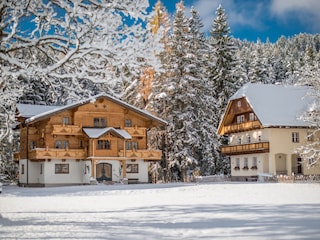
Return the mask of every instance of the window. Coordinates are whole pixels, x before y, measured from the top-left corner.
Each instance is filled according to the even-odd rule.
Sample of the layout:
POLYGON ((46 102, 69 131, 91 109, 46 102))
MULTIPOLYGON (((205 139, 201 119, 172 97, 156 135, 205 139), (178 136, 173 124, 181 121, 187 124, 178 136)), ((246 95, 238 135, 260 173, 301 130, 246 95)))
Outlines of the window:
POLYGON ((240 169, 240 159, 238 158, 236 158, 235 163, 235 168, 233 169, 238 170, 240 169))
POLYGON ((69 174, 69 164, 55 164, 55 174, 69 174))
POLYGON ((250 113, 249 116, 250 121, 255 121, 256 119, 256 117, 254 113, 250 113))
POLYGON ((21 174, 24 174, 25 170, 25 165, 23 163, 21 166, 21 174))
POLYGON ((43 173, 43 164, 40 164, 40 175, 44 174, 43 173))
POLYGON ((237 106, 240 107, 241 107, 241 100, 237 101, 237 106))
POLYGON ((97 150, 98 149, 109 149, 107 150, 111 149, 111 146, 109 141, 107 140, 98 140, 97 150))
POLYGON ((297 143, 299 142, 299 133, 297 132, 292 132, 292 142, 297 143))
POLYGON ((57 140, 55 143, 55 148, 58 149, 67 149, 69 146, 69 144, 67 140, 57 140))
POLYGON ((94 127, 106 127, 107 125, 106 119, 104 118, 94 118, 94 127))
POLYGON ((244 158, 244 165, 243 169, 248 169, 248 158, 244 158))
POLYGON ((132 142, 132 149, 137 150, 138 148, 138 142, 132 142))
POLYGON ((262 136, 260 134, 258 137, 258 141, 261 142, 262 140, 262 136))
POLYGON ((314 140, 313 137, 313 133, 312 132, 308 132, 307 135, 307 141, 313 141, 314 140))
POLYGON ((137 150, 138 148, 138 142, 126 142, 126 150, 137 150))
POLYGON ((251 143, 251 136, 249 134, 247 137, 247 143, 251 143))
POLYGON ((252 165, 251 169, 257 169, 257 157, 253 157, 252 161, 252 165))
POLYGON ((238 140, 238 144, 240 145, 242 141, 241 142, 241 137, 239 137, 238 140))
POLYGON ((245 122, 245 116, 244 115, 240 115, 238 116, 237 117, 237 123, 239 124, 245 122))
POLYGON ((129 173, 139 173, 139 165, 137 164, 127 164, 126 167, 126 172, 129 173))
POLYGON ((315 158, 309 158, 308 161, 309 166, 314 165, 316 163, 314 159, 315 158))
POLYGON ((125 119, 125 127, 132 127, 132 123, 131 119, 125 119))
POLYGON ((36 144, 35 141, 30 141, 30 149, 35 149, 36 148, 36 144))
POLYGON ((63 117, 62 120, 63 125, 68 125, 69 123, 69 118, 67 117, 63 117))

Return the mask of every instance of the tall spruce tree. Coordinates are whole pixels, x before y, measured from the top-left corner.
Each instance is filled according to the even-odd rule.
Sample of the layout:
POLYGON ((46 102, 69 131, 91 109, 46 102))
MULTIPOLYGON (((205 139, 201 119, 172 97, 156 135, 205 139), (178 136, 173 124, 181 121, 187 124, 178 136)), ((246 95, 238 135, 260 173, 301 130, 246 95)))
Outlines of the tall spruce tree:
MULTIPOLYGON (((214 98, 215 109, 214 114, 214 125, 217 129, 221 117, 224 111, 229 99, 234 92, 240 87, 238 81, 236 74, 236 49, 230 34, 230 30, 225 12, 221 5, 219 5, 216 12, 216 16, 213 21, 212 28, 210 32, 209 44, 212 52, 212 63, 209 67, 210 75, 209 77, 212 82, 213 88, 212 94, 214 98)), ((224 173, 230 173, 230 166, 229 159, 220 154, 220 145, 226 142, 223 136, 221 139, 215 132, 215 137, 218 141, 219 144, 215 145, 214 150, 215 161, 211 164, 211 173, 215 174, 224 173)))

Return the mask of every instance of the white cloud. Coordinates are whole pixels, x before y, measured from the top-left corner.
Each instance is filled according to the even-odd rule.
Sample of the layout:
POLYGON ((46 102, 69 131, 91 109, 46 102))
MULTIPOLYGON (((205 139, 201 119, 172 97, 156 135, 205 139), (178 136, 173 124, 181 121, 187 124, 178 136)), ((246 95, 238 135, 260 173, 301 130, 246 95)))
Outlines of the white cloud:
POLYGON ((290 25, 290 20, 294 18, 298 19, 300 23, 304 25, 309 29, 315 31, 320 31, 320 27, 319 23, 320 19, 320 0, 292 0, 288 1, 280 0, 272 0, 270 7, 270 11, 272 15, 284 22, 290 25))
MULTIPOLYGON (((259 29, 264 28, 263 22, 261 20, 261 16, 264 9, 263 4, 256 1, 249 1, 251 2, 243 1, 241 3, 241 7, 238 3, 237 5, 234 0, 223 0, 225 1, 217 0, 195 0, 192 4, 195 8, 200 14, 204 25, 204 30, 210 30, 212 25, 213 20, 216 15, 216 10, 219 4, 221 3, 226 12, 228 19, 229 26, 231 27, 231 31, 236 28, 240 26, 244 26, 248 27, 255 29, 259 29)), ((191 6, 187 5, 186 13, 188 12, 191 6)))

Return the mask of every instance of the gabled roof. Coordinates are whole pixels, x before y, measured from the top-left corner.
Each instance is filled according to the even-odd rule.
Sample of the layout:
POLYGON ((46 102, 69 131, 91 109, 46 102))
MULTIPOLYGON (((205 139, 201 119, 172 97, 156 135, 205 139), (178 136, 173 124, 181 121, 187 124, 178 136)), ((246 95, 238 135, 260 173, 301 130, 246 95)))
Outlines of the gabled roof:
POLYGON ((110 132, 116 135, 117 136, 122 138, 128 140, 132 138, 130 134, 126 131, 125 130, 117 129, 112 127, 109 127, 105 128, 83 128, 83 130, 87 135, 88 137, 93 138, 98 138, 105 134, 106 133, 110 132))
POLYGON ((18 117, 20 117, 29 118, 37 115, 46 112, 56 109, 60 108, 62 106, 51 106, 43 105, 25 104, 17 104, 16 106, 18 110, 18 117))
POLYGON ((245 97, 250 106, 264 127, 269 127, 273 126, 278 127, 284 126, 285 127, 307 127, 308 123, 300 119, 303 113, 309 109, 313 101, 313 100, 309 94, 312 88, 305 86, 288 86, 265 84, 257 84, 247 83, 233 95, 229 100, 228 107, 233 100, 245 97))
POLYGON ((103 93, 96 95, 77 102, 73 103, 63 106, 45 106, 41 105, 19 104, 17 106, 18 110, 22 116, 20 108, 24 114, 22 115, 30 117, 25 121, 28 123, 35 122, 47 118, 54 114, 80 106, 91 102, 95 102, 96 100, 104 98, 117 104, 132 111, 141 115, 151 120, 164 125, 168 125, 166 121, 151 114, 148 111, 137 108, 127 103, 108 94, 103 93), (30 111, 30 113, 27 112, 30 111))

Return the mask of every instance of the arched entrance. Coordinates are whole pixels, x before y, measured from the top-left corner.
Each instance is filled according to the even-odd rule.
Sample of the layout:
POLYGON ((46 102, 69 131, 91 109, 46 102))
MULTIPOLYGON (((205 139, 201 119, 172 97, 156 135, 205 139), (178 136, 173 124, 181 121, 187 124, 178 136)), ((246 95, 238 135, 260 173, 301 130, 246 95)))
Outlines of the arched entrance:
POLYGON ((112 181, 112 165, 108 163, 100 163, 96 165, 96 177, 97 181, 101 182, 104 181, 112 181))

